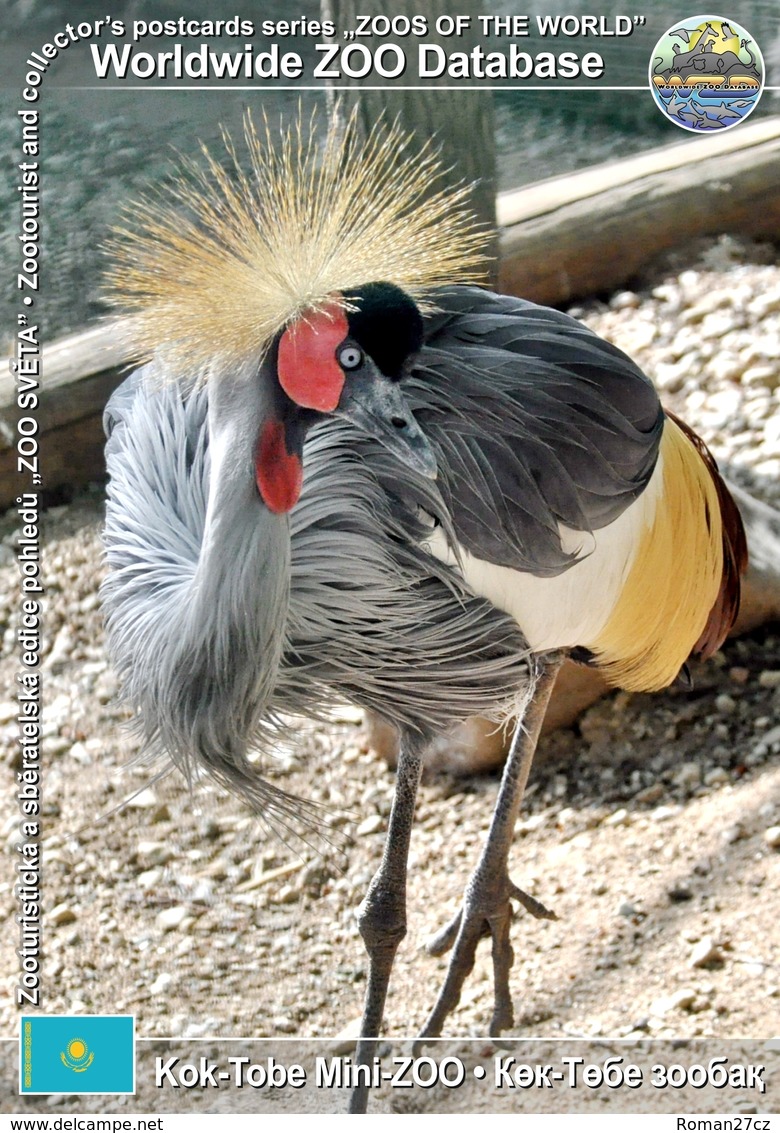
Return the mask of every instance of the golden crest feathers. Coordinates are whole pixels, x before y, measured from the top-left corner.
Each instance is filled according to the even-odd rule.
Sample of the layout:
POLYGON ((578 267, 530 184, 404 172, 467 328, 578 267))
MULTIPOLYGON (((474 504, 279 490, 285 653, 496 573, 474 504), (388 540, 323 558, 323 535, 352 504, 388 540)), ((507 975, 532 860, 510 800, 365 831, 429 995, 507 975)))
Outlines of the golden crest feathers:
POLYGON ((148 357, 162 349, 170 361, 205 368, 210 361, 239 362, 263 355, 273 337, 290 322, 322 307, 337 292, 349 299, 349 291, 369 282, 390 281, 423 305, 430 289, 453 282, 478 282, 483 278, 485 232, 476 225, 467 207, 468 187, 440 188, 443 171, 432 145, 410 153, 409 136, 396 126, 377 128, 364 143, 354 114, 342 131, 330 129, 320 154, 313 115, 307 130, 300 118, 275 141, 266 119, 260 132, 247 115, 244 130, 248 161, 245 171, 230 137, 224 134, 228 160, 223 165, 202 145, 200 162, 185 160, 182 175, 163 199, 149 196, 125 211, 133 225, 116 229, 109 250, 114 262, 108 274, 109 301, 129 314, 129 337, 136 357, 148 357))

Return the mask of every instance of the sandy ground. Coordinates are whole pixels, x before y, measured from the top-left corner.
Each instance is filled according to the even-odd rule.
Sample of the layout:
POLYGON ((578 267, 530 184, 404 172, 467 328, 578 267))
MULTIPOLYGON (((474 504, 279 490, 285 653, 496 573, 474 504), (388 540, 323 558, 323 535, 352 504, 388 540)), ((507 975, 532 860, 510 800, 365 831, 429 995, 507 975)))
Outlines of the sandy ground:
MULTIPOLYGON (((665 1106, 667 1110, 765 1112, 777 1107, 780 1058, 768 1041, 780 1024, 780 828, 780 637, 775 626, 725 646, 724 650, 694 673, 694 687, 651 696, 613 694, 588 711, 577 726, 544 739, 515 839, 511 865, 516 882, 556 910, 559 921, 538 923, 521 914, 514 925, 514 1033, 500 1049, 484 1038, 491 1011, 491 956, 483 944, 460 1006, 449 1021, 450 1053, 463 1059, 467 1082, 458 1089, 381 1089, 371 1105, 391 1111, 500 1112, 522 1107, 595 1110, 665 1106), (495 1091, 491 1085, 495 1055, 544 1064, 580 1052, 599 1063, 622 1053, 630 1061, 693 1063, 722 1056, 765 1066, 770 1093, 736 1089, 671 1091, 589 1090, 495 1091), (541 1039, 529 1053, 520 1038, 541 1039)), ((360 718, 348 708, 330 729, 309 730, 267 770, 286 789, 323 802, 333 817, 329 844, 285 845, 272 836, 236 801, 204 783, 190 791, 177 774, 148 785, 148 768, 128 766, 134 751, 103 649, 99 608, 101 493, 96 489, 46 517, 47 640, 45 649, 43 1009, 52 1013, 132 1012, 143 1039, 170 1039, 159 1047, 141 1043, 137 1099, 15 1098, 15 1043, 0 1043, 1 1108, 63 1112, 89 1109, 256 1111, 344 1108, 344 1091, 157 1091, 152 1080, 151 1061, 161 1050, 220 1058, 239 1048, 218 1039, 257 1036, 274 1040, 250 1056, 310 1060, 325 1052, 348 1053, 365 985, 366 961, 354 916, 380 855, 394 777, 368 750, 360 718)), ((447 965, 423 952, 424 942, 454 913, 488 825, 497 783, 494 775, 463 780, 439 773, 422 786, 410 858, 409 933, 399 952, 386 1017, 386 1059, 407 1050, 403 1042, 423 1024, 447 965)), ((15 798, 16 706, 10 696, 0 704, 4 861, 0 885, 0 1036, 16 1035, 17 931, 12 891, 18 816, 15 798)), ((651 290, 588 315, 639 336, 650 306, 668 302, 651 290)), ((11 621, 19 584, 6 521, 0 571, 0 618, 11 621)), ((17 665, 13 623, 0 662, 2 686, 12 693, 17 665)), ((766 379, 770 410, 759 421, 763 446, 780 411, 774 386, 766 379)), ((769 481, 772 453, 764 450, 743 475, 769 481)), ((725 454, 738 462, 743 449, 732 445, 725 454)), ((722 287, 738 293, 736 277, 722 287)))

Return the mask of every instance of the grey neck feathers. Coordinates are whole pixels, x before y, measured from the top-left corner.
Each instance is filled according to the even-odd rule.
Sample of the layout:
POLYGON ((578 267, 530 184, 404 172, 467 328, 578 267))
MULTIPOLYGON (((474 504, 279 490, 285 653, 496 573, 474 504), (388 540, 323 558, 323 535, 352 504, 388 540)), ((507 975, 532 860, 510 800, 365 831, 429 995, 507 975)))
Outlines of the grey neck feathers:
POLYGON ((203 428, 207 401, 205 390, 158 384, 149 366, 132 377, 126 401, 114 408, 114 428, 107 450, 110 481, 106 531, 107 555, 112 571, 103 587, 110 647, 129 699, 139 711, 148 748, 167 751, 186 771, 194 758, 223 781, 245 763, 246 740, 269 705, 285 641, 290 565, 290 543, 287 519, 271 514, 261 502, 255 484, 253 458, 256 439, 272 407, 261 375, 248 374, 209 383, 208 430, 203 428))

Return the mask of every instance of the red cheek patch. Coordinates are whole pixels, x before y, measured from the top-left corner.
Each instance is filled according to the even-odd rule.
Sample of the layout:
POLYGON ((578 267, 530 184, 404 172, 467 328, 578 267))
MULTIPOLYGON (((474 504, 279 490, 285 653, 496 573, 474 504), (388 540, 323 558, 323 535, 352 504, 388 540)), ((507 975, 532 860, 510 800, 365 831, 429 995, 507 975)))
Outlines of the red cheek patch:
POLYGON ((326 412, 333 411, 337 407, 344 384, 344 375, 335 357, 336 348, 349 334, 347 319, 342 309, 334 305, 322 312, 315 313, 286 329, 280 339, 278 353, 278 377, 282 389, 299 407, 326 412))
POLYGON ((284 426, 281 421, 269 420, 264 424, 257 448, 255 460, 255 470, 257 487, 266 506, 275 514, 285 514, 291 510, 300 496, 303 477, 302 461, 298 455, 287 451, 284 426))

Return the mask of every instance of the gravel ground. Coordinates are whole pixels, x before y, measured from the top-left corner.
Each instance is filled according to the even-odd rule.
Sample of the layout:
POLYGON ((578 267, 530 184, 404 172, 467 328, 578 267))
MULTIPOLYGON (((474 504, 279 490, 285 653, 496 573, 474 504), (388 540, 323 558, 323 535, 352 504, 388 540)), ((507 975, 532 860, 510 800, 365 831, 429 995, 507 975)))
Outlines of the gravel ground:
MULTIPOLYGON (((263 1036, 319 1038, 349 1032, 359 1015, 367 967, 354 914, 379 859, 394 777, 367 749, 359 717, 348 708, 329 730, 308 731, 268 769, 284 788, 322 801, 334 815, 332 848, 287 846, 271 838, 237 801, 202 783, 190 792, 177 774, 149 783, 148 768, 128 765, 134 753, 104 653, 97 590, 102 571, 99 531, 102 494, 96 489, 46 518, 45 776, 44 853, 46 907, 43 976, 46 1012, 132 1012, 143 1037, 263 1036)), ((769 1039, 780 1021, 780 723, 780 634, 767 626, 752 637, 733 642, 694 674, 695 687, 652 696, 613 694, 586 712, 577 726, 544 739, 516 835, 512 864, 516 882, 557 910, 558 922, 516 921, 513 979, 517 1036, 710 1040, 769 1039)), ((780 269, 769 249, 724 240, 694 250, 638 290, 577 312, 628 351, 658 380, 667 402, 696 426, 737 478, 776 507, 780 502, 780 269)), ((410 860, 409 934, 399 953, 386 1019, 386 1033, 399 1039, 419 1028, 445 971, 445 960, 429 958, 420 947, 453 913, 486 831, 496 788, 495 777, 456 779, 443 773, 423 784, 410 860)), ((0 1035, 15 1035, 16 931, 12 885, 17 828, 15 703, 0 702, 5 865, 0 882, 0 907, 6 926, 0 942, 0 1035)), ((483 946, 448 1033, 461 1038, 484 1035, 491 1011, 490 951, 483 946)), ((11 516, 1 528, 0 619, 8 625, 17 603, 17 568, 11 556, 11 516)), ((454 1104, 424 1091, 387 1097, 379 1105, 401 1111, 454 1104)), ((0 677, 10 692, 16 673, 15 628, 6 631, 0 677)), ((499 1111, 516 1103, 463 1094, 458 1105, 499 1111)), ((79 1111, 102 1100, 56 1098, 59 1107, 79 1111)), ((139 1110, 163 1104, 146 1085, 137 1102, 139 1110)), ((4 1075, 13 1076, 14 1057, 3 1047, 4 1075)), ((483 1042, 467 1056, 486 1057, 493 1048, 483 1042)), ((220 1107, 205 1095, 185 1104, 220 1107)), ((47 1110, 47 1099, 30 1099, 28 1108, 47 1110)), ((777 1054, 765 1054, 780 1074, 777 1054)))

